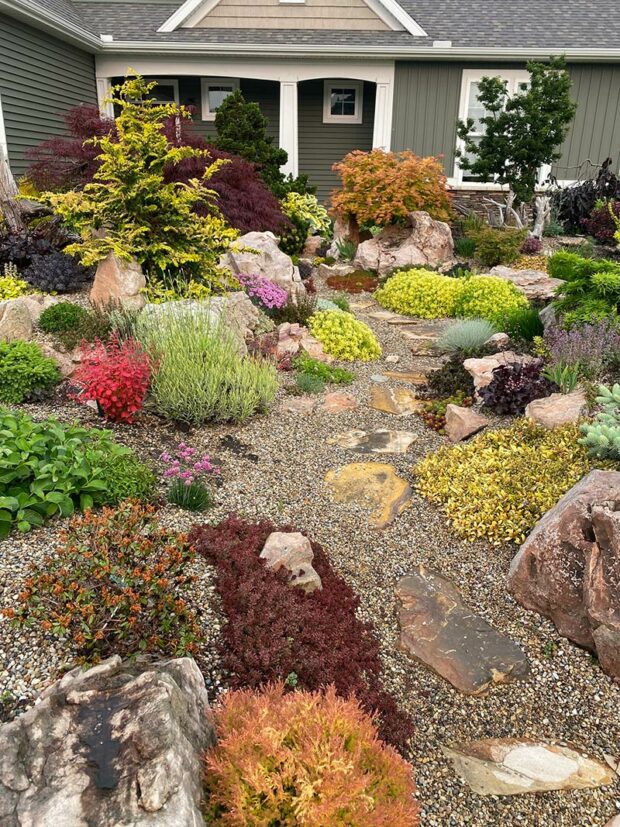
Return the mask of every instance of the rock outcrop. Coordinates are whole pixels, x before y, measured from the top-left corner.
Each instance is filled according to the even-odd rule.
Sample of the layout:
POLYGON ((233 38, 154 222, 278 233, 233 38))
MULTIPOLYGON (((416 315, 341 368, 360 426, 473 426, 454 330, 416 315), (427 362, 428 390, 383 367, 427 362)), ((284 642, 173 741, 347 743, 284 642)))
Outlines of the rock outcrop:
POLYGON ((488 423, 488 419, 484 416, 468 408, 449 403, 446 408, 445 421, 445 432, 450 441, 455 443, 468 438, 483 429, 488 423))
POLYGON ((554 298, 556 289, 563 284, 563 280, 550 277, 545 271, 533 269, 516 270, 507 266, 499 265, 491 269, 489 274, 496 277, 512 283, 530 300, 541 301, 549 301, 554 298))
POLYGON ((114 253, 110 252, 105 259, 99 262, 90 294, 90 299, 92 303, 103 307, 115 304, 119 304, 132 309, 139 309, 143 307, 146 301, 143 291, 146 286, 146 280, 141 266, 136 260, 126 261, 117 257, 114 253))
POLYGON ((150 664, 123 665, 118 655, 88 670, 74 669, 42 693, 40 702, 15 720, 0 727, 0 823, 5 827, 117 827, 124 825, 135 827, 202 827, 202 759, 204 751, 216 741, 209 719, 207 694, 202 675, 192 659, 183 658, 150 664))
POLYGON ((408 214, 409 226, 389 226, 372 238, 359 244, 354 261, 355 266, 365 270, 372 270, 384 275, 394 269, 427 266, 436 267, 454 259, 454 246, 450 228, 447 223, 434 220, 425 212, 418 211, 408 214))
POLYGON ((525 416, 545 427, 551 429, 566 424, 577 422, 587 411, 587 402, 585 394, 582 390, 578 389, 568 394, 554 393, 547 397, 530 402, 525 409, 525 416))
POLYGON ((595 470, 591 472, 575 486, 541 519, 513 559, 508 578, 510 591, 522 605, 551 619, 561 634, 580 645, 596 652, 602 669, 620 682, 620 472, 595 470))
POLYGON ((473 379, 476 390, 486 387, 492 380, 493 370, 501 365, 520 363, 524 364, 533 361, 533 357, 526 354, 521 354, 511 351, 501 351, 501 352, 480 358, 472 358, 466 359, 463 363, 464 368, 469 372, 473 379))
POLYGON ((272 532, 267 539, 260 555, 267 567, 276 571, 283 568, 288 572, 288 581, 291 586, 298 587, 309 593, 322 588, 321 579, 312 564, 314 556, 310 541, 302 534, 298 532, 272 532))
POLYGON ((264 276, 286 291, 293 301, 306 294, 306 290, 302 282, 298 266, 294 265, 291 258, 279 248, 275 235, 270 232, 262 232, 252 231, 235 240, 234 244, 220 260, 220 265, 227 268, 235 275, 241 274, 250 275, 256 274, 264 276))

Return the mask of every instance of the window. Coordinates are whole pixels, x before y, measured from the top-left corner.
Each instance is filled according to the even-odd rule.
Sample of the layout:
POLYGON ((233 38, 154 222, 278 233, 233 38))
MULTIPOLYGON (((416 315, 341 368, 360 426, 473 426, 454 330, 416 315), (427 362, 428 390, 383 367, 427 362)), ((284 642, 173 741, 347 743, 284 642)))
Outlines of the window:
POLYGON ((155 86, 149 95, 161 103, 174 103, 179 104, 179 84, 177 79, 166 79, 152 78, 150 82, 156 82, 158 86, 155 86))
POLYGON ((362 123, 363 91, 363 81, 324 81, 324 90, 323 123, 343 123, 358 124, 362 123))
POLYGON ((201 82, 202 88, 202 120, 214 121, 216 112, 218 108, 229 94, 239 89, 239 79, 231 78, 202 78, 201 82))
MULTIPOLYGON (((463 72, 459 118, 465 121, 470 117, 474 122, 474 127, 470 134, 474 142, 478 142, 484 133, 481 119, 487 114, 478 99, 479 80, 483 77, 501 77, 506 81, 509 97, 517 92, 527 88, 529 81, 529 75, 527 71, 517 70, 499 70, 487 69, 485 70, 467 70, 463 72)), ((456 158, 455 165, 455 183, 477 182, 480 180, 469 171, 460 169, 456 158)), ((463 142, 459 139, 456 144, 458 149, 463 149, 463 142)), ((479 184, 479 186, 489 186, 489 184, 479 184)))

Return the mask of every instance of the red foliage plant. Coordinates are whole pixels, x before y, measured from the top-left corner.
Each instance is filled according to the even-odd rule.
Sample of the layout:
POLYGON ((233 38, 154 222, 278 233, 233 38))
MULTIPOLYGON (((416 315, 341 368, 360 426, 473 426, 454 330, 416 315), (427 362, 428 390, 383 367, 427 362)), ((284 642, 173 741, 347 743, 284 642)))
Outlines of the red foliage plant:
MULTIPOLYGON (((218 193, 218 205, 227 223, 243 232, 270 230, 277 234, 290 225, 280 208, 278 200, 264 184, 255 166, 248 161, 216 149, 197 133, 192 121, 172 118, 163 127, 171 145, 186 146, 209 151, 209 158, 191 158, 167 167, 165 174, 168 181, 186 182, 202 176, 207 164, 220 158, 229 161, 208 181, 208 187, 218 193)), ((40 190, 62 191, 82 188, 91 181, 99 165, 97 158, 100 150, 87 139, 114 133, 114 120, 101 117, 96 106, 82 105, 68 111, 64 116, 69 135, 51 138, 29 152, 28 156, 31 163, 27 171, 27 178, 40 190)))
MULTIPOLYGON (((216 567, 216 582, 226 618, 221 649, 224 663, 230 674, 233 687, 259 687, 270 682, 283 680, 289 685, 315 691, 332 683, 341 697, 355 694, 366 711, 377 716, 378 731, 383 739, 404 753, 412 733, 412 721, 397 708, 394 698, 383 689, 380 678, 381 667, 378 642, 371 625, 356 618, 358 599, 352 589, 332 568, 322 547, 313 541, 313 565, 322 580, 322 589, 309 593, 288 584, 284 573, 267 569, 259 556, 269 534, 277 529, 269 521, 253 524, 231 516, 216 526, 195 526, 190 533, 190 544, 216 567)), ((276 530, 293 531, 290 527, 276 530)))
POLYGON ((122 342, 116 337, 112 337, 106 344, 97 339, 91 346, 83 342, 81 354, 81 362, 72 379, 80 390, 73 396, 80 402, 95 400, 108 420, 115 422, 131 424, 135 416, 141 409, 150 383, 151 371, 151 359, 135 340, 129 339, 122 342))

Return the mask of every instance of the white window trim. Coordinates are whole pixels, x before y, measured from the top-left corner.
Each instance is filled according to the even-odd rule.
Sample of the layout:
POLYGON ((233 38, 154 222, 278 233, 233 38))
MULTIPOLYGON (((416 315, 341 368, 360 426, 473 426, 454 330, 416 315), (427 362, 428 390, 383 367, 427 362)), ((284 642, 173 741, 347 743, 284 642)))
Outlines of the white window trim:
POLYGON ((8 153, 8 145, 3 114, 2 103, 1 96, 0 98, 0 161, 4 161, 8 164, 9 160, 8 153))
POLYGON ((179 87, 179 83, 178 79, 153 77, 146 82, 151 83, 155 83, 159 86, 171 86, 173 90, 174 101, 176 105, 180 105, 179 87))
POLYGON ((240 86, 240 79, 228 77, 203 77, 201 80, 201 98, 202 120, 214 122, 216 113, 209 110, 209 98, 208 93, 210 85, 230 85, 233 92, 239 90, 240 86))
POLYGON ((343 80, 334 79, 330 80, 324 80, 323 109, 323 123, 334 124, 361 124, 363 121, 363 91, 364 85, 363 81, 353 80, 343 80), (355 104, 355 111, 354 115, 333 115, 331 112, 331 96, 332 88, 345 87, 356 89, 355 104))
MULTIPOLYGON (((469 101, 471 84, 479 81, 484 77, 493 77, 498 76, 508 82, 508 92, 510 96, 514 94, 519 83, 529 82, 530 76, 526 70, 519 70, 493 69, 489 68, 482 70, 467 69, 463 71, 459 107, 459 120, 466 121, 468 116, 469 101)), ((458 163, 459 159, 455 156, 453 177, 448 181, 460 187, 475 189, 498 189, 499 185, 492 182, 483 182, 463 181, 463 172, 458 163)), ((464 151, 464 141, 457 137, 457 150, 464 151)))
POLYGON ((305 4, 306 0, 278 0, 279 4, 282 5, 290 5, 301 4, 305 4))

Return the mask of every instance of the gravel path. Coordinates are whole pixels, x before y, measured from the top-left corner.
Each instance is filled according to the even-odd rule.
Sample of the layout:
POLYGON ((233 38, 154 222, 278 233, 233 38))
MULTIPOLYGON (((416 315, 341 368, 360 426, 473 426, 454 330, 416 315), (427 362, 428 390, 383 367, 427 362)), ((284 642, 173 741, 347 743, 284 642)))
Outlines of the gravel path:
MULTIPOLYGON (((392 326, 366 317, 377 305, 355 312, 373 327, 386 355, 399 355, 398 365, 385 363, 355 364, 356 382, 347 388, 360 400, 358 409, 333 415, 318 411, 303 416, 278 410, 286 390, 281 387, 273 413, 240 427, 205 428, 186 434, 149 422, 147 427, 115 428, 118 439, 136 447, 147 462, 182 439, 209 454, 222 466, 221 487, 216 491, 217 506, 208 516, 214 522, 233 511, 250 519, 269 518, 280 524, 291 523, 324 545, 332 561, 361 596, 361 615, 375 624, 381 639, 386 684, 416 722, 412 756, 424 827, 602 827, 620 808, 620 783, 605 789, 496 798, 477 797, 457 778, 441 752, 441 744, 486 737, 527 736, 572 742, 603 758, 606 753, 620 758, 620 690, 584 652, 558 636, 552 624, 516 605, 506 592, 506 572, 515 549, 460 542, 448 528, 442 514, 419 497, 386 530, 369 530, 365 512, 348 505, 333 505, 323 480, 326 471, 357 461, 391 462, 401 475, 411 480, 411 467, 419 458, 443 444, 443 438, 426 428, 416 415, 399 418, 368 408, 370 376, 385 370, 424 369, 424 360, 412 357, 403 336, 392 326), (526 682, 494 687, 486 697, 465 697, 425 667, 408 659, 395 648, 398 634, 394 588, 399 577, 421 561, 453 579, 472 608, 526 649, 533 672, 526 682), (329 438, 350 428, 406 428, 419 436, 406 455, 362 455, 327 444, 329 438)), ((0 699, 6 689, 28 700, 63 664, 63 647, 33 633, 17 633, 0 620, 0 699)), ((54 540, 57 529, 51 527, 0 544, 0 604, 11 604, 28 560, 38 559, 54 540)), ((201 585, 194 599, 211 642, 215 639, 220 621, 208 567, 200 560, 196 563, 201 585)), ((210 687, 216 691, 222 677, 211 643, 207 644, 201 663, 210 687)), ((183 529, 197 518, 167 506, 162 512, 163 523, 183 529)), ((92 412, 69 403, 57 415, 100 424, 92 412)), ((39 406, 28 409, 38 417, 46 415, 39 406)))

